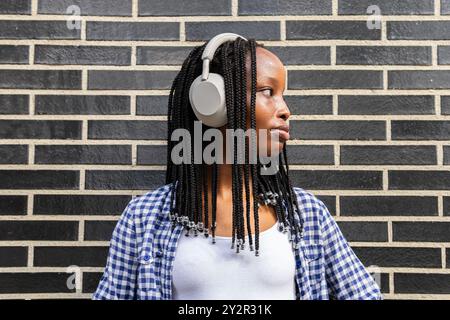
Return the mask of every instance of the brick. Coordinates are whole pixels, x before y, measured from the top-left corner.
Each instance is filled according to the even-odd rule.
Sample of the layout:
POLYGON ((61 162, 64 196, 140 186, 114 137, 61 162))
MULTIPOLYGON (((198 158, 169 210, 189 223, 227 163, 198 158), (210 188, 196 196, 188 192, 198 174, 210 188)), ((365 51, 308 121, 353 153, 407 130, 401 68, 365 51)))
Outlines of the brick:
POLYGON ((309 165, 334 165, 334 147, 331 145, 287 145, 287 156, 289 164, 296 165, 302 165, 300 164, 309 165))
POLYGON ((323 195, 316 193, 314 193, 315 196, 324 203, 331 215, 336 216, 336 197, 334 196, 327 195, 323 195))
POLYGON ((239 1, 238 15, 332 15, 332 1, 328 0, 282 0, 278 1, 264 0, 260 1, 244 0, 239 1))
POLYGON ((36 21, 22 20, 4 20, 0 22, 0 39, 50 39, 54 40, 71 39, 80 39, 80 30, 75 28, 73 29, 68 29, 66 21, 46 21, 40 20, 36 21))
POLYGON ((334 190, 382 190, 382 171, 367 171, 345 170, 294 170, 290 169, 290 178, 293 185, 298 185, 305 189, 334 190))
POLYGON ((93 194, 85 195, 48 195, 38 194, 34 196, 33 215, 120 215, 123 211, 127 204, 131 201, 132 197, 128 195, 97 195, 93 194))
POLYGON ((402 241, 409 242, 407 241, 422 242, 450 242, 450 222, 397 222, 394 221, 392 226, 393 230, 393 241, 402 241))
POLYGON ((102 272, 84 272, 83 274, 83 278, 82 289, 83 293, 94 293, 97 288, 101 278, 103 274, 102 272))
POLYGON ((81 71, 77 70, 0 70, 0 89, 81 89, 81 71))
POLYGON ((94 115, 130 115, 130 96, 100 95, 37 95, 35 98, 36 102, 35 109, 35 114, 43 115, 46 114, 71 114, 94 115))
POLYGON ((297 120, 289 120, 290 126, 291 139, 312 140, 383 140, 386 138, 386 130, 384 121, 368 121, 346 120, 297 120))
POLYGON ((394 273, 394 293, 432 294, 450 294, 450 274, 417 273, 394 273))
POLYGON ((391 128, 392 132, 391 134, 392 140, 450 140, 450 121, 436 121, 430 120, 424 121, 416 120, 418 121, 400 120, 391 121, 391 128))
POLYGON ((450 65, 450 46, 438 46, 438 64, 443 65, 450 65))
POLYGON ((285 96, 285 100, 290 110, 291 114, 307 115, 322 114, 333 114, 332 103, 332 96, 328 95, 299 96, 295 95, 290 96, 285 96))
POLYGON ((137 145, 137 165, 166 165, 167 161, 167 145, 137 145))
MULTIPOLYGON (((445 216, 450 216, 450 197, 448 197, 444 196, 443 199, 443 212, 445 216)), ((449 265, 450 267, 450 264, 449 265)))
POLYGON ((89 241, 110 241, 113 231, 118 221, 96 221, 88 220, 90 221, 85 221, 84 240, 89 241))
POLYGON ((111 171, 101 170, 86 170, 86 189, 93 190, 135 190, 137 189, 151 191, 165 184, 165 171, 147 170, 115 170, 111 171))
POLYGON ((450 147, 448 146, 443 146, 443 153, 444 157, 443 164, 446 165, 450 164, 450 147))
POLYGON ((383 145, 377 146, 372 145, 368 146, 341 146, 340 153, 340 164, 347 165, 437 165, 437 155, 436 146, 387 146, 383 145))
POLYGON ((336 46, 336 64, 341 65, 431 65, 431 46, 336 46))
POLYGON ((3 195, 1 196, 0 197, 0 215, 26 215, 27 213, 27 196, 23 195, 3 195))
POLYGON ((35 164, 103 164, 107 165, 120 164, 131 164, 131 145, 37 145, 35 148, 35 164))
POLYGON ((4 241, 7 240, 29 240, 54 241, 58 240, 63 241, 72 241, 77 240, 78 234, 78 221, 28 221, 0 221, 0 240, 4 241))
POLYGON ((370 242, 384 242, 388 241, 388 236, 387 223, 383 222, 359 222, 339 221, 338 224, 347 241, 370 242))
POLYGON ((438 201, 437 197, 429 196, 340 196, 340 212, 341 216, 438 216, 438 201))
POLYGON ((168 96, 164 96, 158 95, 157 96, 151 95, 147 95, 145 96, 137 96, 136 101, 137 101, 136 112, 137 115, 167 115, 168 111, 168 96))
POLYGON ((147 140, 154 139, 167 140, 167 122, 158 120, 134 120, 130 121, 124 120, 88 120, 88 139, 108 139, 147 140))
POLYGON ((381 15, 434 15, 434 0, 406 0, 408 1, 400 0, 340 0, 338 7, 338 14, 343 15, 368 15, 373 14, 372 11, 367 11, 369 6, 378 6, 380 10, 381 15))
POLYGON ((450 190, 450 172, 446 171, 439 171, 435 170, 429 171, 392 170, 388 171, 389 183, 389 190, 394 190, 450 190))
POLYGON ((259 41, 266 40, 280 40, 280 23, 276 21, 236 21, 232 22, 185 22, 186 37, 186 41, 197 41, 208 40, 220 33, 227 32, 236 33, 243 36, 248 39, 253 38, 259 41))
POLYGON ((410 115, 433 114, 435 113, 434 102, 434 96, 428 95, 338 95, 338 114, 347 115, 410 115))
POLYGON ((450 40, 450 21, 387 21, 387 39, 390 40, 450 40))
POLYGON ((0 3, 0 14, 22 14, 27 15, 31 14, 31 0, 2 0, 0 3))
POLYGON ((29 114, 29 95, 0 95, 0 114, 29 114))
POLYGON ((162 89, 170 89, 178 71, 161 71, 157 70, 153 71, 114 71, 92 70, 88 74, 88 88, 92 90, 97 90, 101 89, 106 90, 139 90, 162 89))
POLYGON ((24 246, 25 247, 21 247, 15 246, 17 247, 0 247, 0 267, 27 267, 28 251, 28 247, 24 246))
POLYGON ((40 0, 38 3, 38 14, 51 14, 74 15, 74 10, 67 10, 71 6, 78 6, 80 11, 80 16, 131 16, 132 6, 132 0, 98 0, 94 1, 86 0, 40 0))
POLYGON ((195 47, 193 46, 138 46, 136 50, 136 63, 139 65, 182 65, 184 61, 189 54, 195 47))
POLYGON ((450 70, 435 70, 431 71, 417 70, 404 70, 400 71, 388 71, 388 88, 391 89, 450 89, 450 70))
POLYGON ((358 257, 363 263, 365 265, 376 265, 380 267, 400 267, 433 268, 441 268, 441 255, 440 248, 419 248, 397 247, 352 247, 358 257))
POLYGON ((450 96, 441 96, 441 114, 446 115, 450 115, 450 96))
POLYGON ((76 265, 82 267, 104 267, 105 265, 108 251, 108 247, 88 247, 84 246, 76 247, 44 247, 38 246, 34 248, 34 261, 33 265, 37 267, 67 267, 71 265, 76 265))
POLYGON ((28 145, 0 145, 0 164, 27 164, 28 162, 28 145))
POLYGON ((0 293, 4 294, 9 293, 21 293, 25 294, 30 293, 75 293, 75 288, 69 289, 67 285, 67 281, 71 275, 70 273, 60 272, 30 272, 32 273, 18 272, 11 273, 5 272, 7 273, 0 273, 0 293))
POLYGON ((0 46, 0 64, 28 64, 28 55, 29 51, 28 46, 1 45, 0 46))
POLYGON ((382 89, 383 76, 381 71, 351 70, 288 70, 288 89, 382 89))
POLYGON ((174 0, 158 1, 160 0, 139 0, 139 16, 215 16, 226 15, 231 16, 231 0, 201 0, 186 2, 174 0))
POLYGON ((131 48, 127 47, 99 46, 51 46, 37 45, 35 48, 35 63, 38 64, 61 65, 113 65, 122 66, 131 64, 131 48))
POLYGON ((367 21, 328 21, 314 20, 302 21, 294 20, 292 21, 286 21, 286 40, 328 40, 332 39, 341 40, 381 40, 381 30, 377 29, 371 29, 367 28, 367 21))
POLYGON ((179 22, 112 22, 100 21, 96 22, 92 21, 93 22, 87 22, 87 29, 86 36, 88 40, 133 40, 137 41, 142 40, 180 40, 179 27, 179 22))
POLYGON ((275 54, 281 61, 285 65, 330 65, 331 61, 330 54, 330 47, 324 46, 265 46, 265 48, 275 54))
POLYGON ((81 130, 82 122, 80 121, 64 120, 0 120, 0 139, 81 139, 81 130))
POLYGON ((71 170, 0 170, 0 189, 60 189, 75 190, 79 188, 79 171, 71 170))
POLYGON ((380 273, 379 275, 380 277, 378 285, 379 285, 381 292, 381 293, 386 294, 390 292, 389 274, 387 273, 380 273))
POLYGON ((450 14, 450 0, 441 0, 441 13, 442 15, 446 15, 450 14))

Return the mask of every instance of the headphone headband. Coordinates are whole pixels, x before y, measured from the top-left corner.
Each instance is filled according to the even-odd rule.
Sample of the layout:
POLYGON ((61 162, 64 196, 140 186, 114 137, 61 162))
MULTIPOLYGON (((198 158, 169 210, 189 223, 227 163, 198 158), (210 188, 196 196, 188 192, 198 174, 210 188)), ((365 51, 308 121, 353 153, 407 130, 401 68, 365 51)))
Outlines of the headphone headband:
POLYGON ((202 56, 203 63, 202 76, 202 80, 208 79, 209 73, 209 65, 210 61, 214 58, 214 55, 217 49, 224 43, 228 41, 233 41, 239 37, 247 41, 247 39, 237 34, 233 33, 222 33, 215 36, 209 41, 204 50, 202 56))

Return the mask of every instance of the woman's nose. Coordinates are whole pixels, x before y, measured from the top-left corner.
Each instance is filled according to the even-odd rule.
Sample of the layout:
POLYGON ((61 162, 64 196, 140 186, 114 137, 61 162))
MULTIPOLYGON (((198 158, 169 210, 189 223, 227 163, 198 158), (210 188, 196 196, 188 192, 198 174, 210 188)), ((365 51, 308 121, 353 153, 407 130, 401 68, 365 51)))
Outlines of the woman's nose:
POLYGON ((290 116, 290 111, 285 101, 283 100, 280 104, 277 109, 277 117, 279 117, 286 121, 290 116))

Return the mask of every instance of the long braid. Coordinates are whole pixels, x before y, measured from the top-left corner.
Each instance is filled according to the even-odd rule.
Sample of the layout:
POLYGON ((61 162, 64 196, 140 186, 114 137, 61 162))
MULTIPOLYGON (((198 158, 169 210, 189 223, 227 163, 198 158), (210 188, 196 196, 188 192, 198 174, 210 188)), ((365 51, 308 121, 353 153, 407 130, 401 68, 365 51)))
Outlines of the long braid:
MULTIPOLYGON (((242 111, 245 107, 241 99, 243 89, 242 74, 243 70, 240 68, 241 64, 240 44, 242 39, 239 38, 234 41, 233 52, 235 59, 235 78, 236 90, 234 106, 235 110, 234 112, 235 116, 235 129, 242 129, 242 111)), ((238 244, 236 248, 238 253, 244 240, 243 223, 243 209, 242 200, 243 196, 242 183, 242 168, 243 164, 241 164, 241 148, 234 148, 235 154, 235 165, 237 173, 237 191, 238 197, 236 198, 237 202, 237 217, 236 221, 238 244)), ((240 131, 237 131, 237 138, 239 142, 240 131)))
MULTIPOLYGON (((203 179, 203 184, 204 188, 202 193, 204 197, 204 210, 202 210, 202 214, 204 215, 204 222, 205 220, 204 227, 204 235, 207 237, 208 235, 207 231, 208 221, 209 216, 208 213, 209 212, 208 207, 209 196, 208 187, 208 178, 207 180, 208 174, 208 167, 204 166, 203 179)), ((203 229, 203 225, 202 223, 202 227, 203 229)), ((202 231, 203 231, 203 230, 199 230, 202 231)))
MULTIPOLYGON (((228 53, 230 42, 228 41, 223 44, 222 55, 223 66, 224 72, 223 72, 225 88, 226 88, 225 92, 227 109, 227 116, 228 120, 227 125, 227 129, 229 128, 234 129, 234 108, 228 106, 234 106, 234 92, 232 82, 233 75, 231 73, 230 62, 228 58, 228 53)), ((233 202, 232 205, 233 209, 232 216, 232 242, 231 249, 234 249, 235 239, 236 213, 237 212, 236 205, 236 180, 235 167, 233 164, 232 169, 232 198, 233 202)))
POLYGON ((215 236, 216 222, 217 202, 217 198, 218 178, 218 166, 216 162, 213 163, 212 180, 212 223, 211 227, 212 233, 212 242, 215 243, 215 236))
MULTIPOLYGON (((251 116, 250 119, 252 132, 256 130, 256 117, 255 113, 256 101, 256 78, 257 74, 256 65, 256 49, 255 42, 252 38, 249 41, 250 46, 251 62, 251 97, 250 112, 251 116)), ((258 174, 257 170, 258 164, 251 164, 252 183, 252 187, 254 200, 253 206, 254 210, 255 228, 255 256, 259 256, 259 215, 258 210, 259 206, 257 202, 258 192, 258 187, 257 178, 258 174)), ((256 138, 253 134, 251 137, 252 139, 251 144, 253 147, 256 146, 256 138)))
MULTIPOLYGON (((253 251, 253 243, 251 235, 250 212, 250 199, 249 172, 250 168, 248 165, 244 165, 244 180, 246 200, 246 205, 245 209, 246 213, 247 231, 248 235, 250 251, 253 251)), ((243 41, 243 45, 241 46, 240 59, 240 68, 241 72, 242 82, 246 86, 247 81, 246 70, 246 65, 245 54, 247 47, 248 42, 243 41)), ((247 92, 246 87, 242 92, 242 111, 243 109, 241 120, 243 124, 243 129, 247 131, 247 92)), ((245 151, 245 164, 250 163, 249 155, 250 153, 249 147, 249 143, 248 139, 244 135, 245 151)), ((245 238, 244 241, 242 249, 244 249, 245 238)))
MULTIPOLYGON (((238 64, 240 73, 240 77, 239 75, 241 85, 240 86, 241 92, 240 97, 240 101, 239 105, 241 106, 240 111, 240 123, 239 128, 242 129, 242 137, 244 142, 243 144, 245 148, 245 144, 246 119, 246 79, 245 75, 246 71, 245 66, 245 45, 246 43, 243 39, 239 38, 238 57, 238 64)), ((244 152, 240 157, 243 161, 243 163, 240 167, 240 174, 241 178, 240 181, 241 199, 240 203, 241 211, 241 226, 240 224, 241 232, 241 249, 245 248, 244 243, 245 245, 244 212, 244 208, 242 200, 244 192, 242 189, 242 180, 244 181, 245 189, 246 193, 248 188, 248 183, 246 179, 245 173, 245 169, 247 166, 245 161, 246 159, 246 151, 244 148, 244 152), (242 173, 244 177, 242 179, 242 173)), ((246 210, 247 208, 247 200, 246 202, 246 210)), ((238 149, 242 152, 241 148, 238 149)), ((248 225, 250 221, 247 221, 248 225)))

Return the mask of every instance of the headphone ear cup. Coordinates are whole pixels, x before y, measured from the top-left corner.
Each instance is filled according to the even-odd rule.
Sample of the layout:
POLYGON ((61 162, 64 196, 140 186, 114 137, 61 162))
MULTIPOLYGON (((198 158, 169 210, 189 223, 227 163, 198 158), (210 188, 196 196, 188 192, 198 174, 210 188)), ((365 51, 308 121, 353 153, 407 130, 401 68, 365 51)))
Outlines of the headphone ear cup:
POLYGON ((202 75, 198 76, 193 82, 189 91, 189 98, 193 110, 198 119, 203 123, 211 127, 221 127, 227 123, 227 116, 225 98, 225 92, 224 79, 220 74, 214 73, 209 73, 208 79, 202 81, 202 75))

